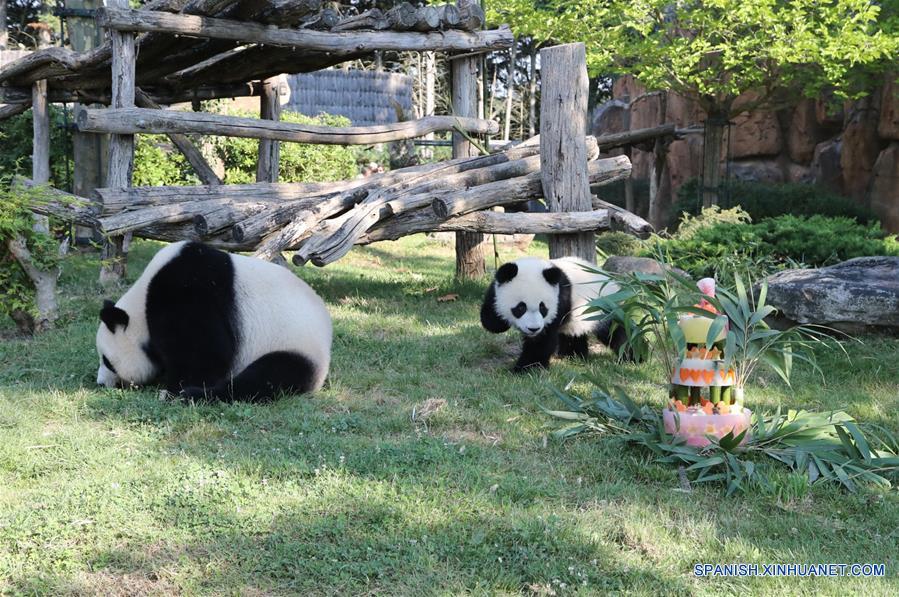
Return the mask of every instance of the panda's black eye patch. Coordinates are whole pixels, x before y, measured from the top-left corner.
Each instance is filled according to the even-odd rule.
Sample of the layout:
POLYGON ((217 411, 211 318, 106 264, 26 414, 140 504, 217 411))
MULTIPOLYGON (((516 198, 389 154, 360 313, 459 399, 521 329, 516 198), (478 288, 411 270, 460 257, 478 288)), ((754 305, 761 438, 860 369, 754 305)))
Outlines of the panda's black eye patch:
POLYGON ((546 306, 542 301, 539 306, 539 310, 541 314, 541 316, 546 317, 548 313, 548 310, 546 306))
POLYGON ((524 315, 527 310, 527 305, 523 302, 519 302, 515 307, 511 309, 512 315, 519 319, 523 314, 524 315))
POLYGON ((117 373, 115 369, 111 363, 105 355, 102 355, 102 361, 105 367, 111 371, 112 373, 117 375, 117 373))

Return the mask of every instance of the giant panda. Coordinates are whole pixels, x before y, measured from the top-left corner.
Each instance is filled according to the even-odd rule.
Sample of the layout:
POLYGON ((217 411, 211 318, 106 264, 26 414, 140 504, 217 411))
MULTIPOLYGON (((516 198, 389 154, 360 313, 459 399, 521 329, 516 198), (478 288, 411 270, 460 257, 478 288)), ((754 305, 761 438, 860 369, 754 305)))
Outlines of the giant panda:
POLYGON ((593 320, 594 314, 585 313, 586 303, 600 294, 607 295, 618 291, 618 287, 604 276, 584 269, 596 267, 582 259, 571 257, 550 260, 532 257, 525 257, 502 265, 498 270, 486 293, 480 312, 482 326, 492 333, 502 333, 514 326, 523 336, 523 349, 512 371, 520 372, 535 367, 548 367, 552 355, 579 357, 586 357, 589 352, 588 342, 591 333, 618 354, 626 344, 626 337, 622 329, 613 330, 609 319, 593 320))
POLYGON ((275 397, 279 392, 300 393, 320 390, 329 370, 332 335, 331 318, 323 300, 304 282, 284 267, 249 257, 233 255, 196 242, 176 242, 158 251, 136 282, 115 304, 105 300, 95 341, 100 360, 96 383, 109 387, 160 382, 172 394, 186 398, 261 401, 275 397))

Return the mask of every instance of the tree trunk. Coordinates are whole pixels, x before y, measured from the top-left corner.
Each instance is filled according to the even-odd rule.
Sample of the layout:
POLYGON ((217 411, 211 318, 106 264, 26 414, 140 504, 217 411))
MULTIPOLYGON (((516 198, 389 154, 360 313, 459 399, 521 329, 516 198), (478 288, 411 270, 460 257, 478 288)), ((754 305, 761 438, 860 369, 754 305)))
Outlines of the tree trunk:
MULTIPOLYGON (((452 106, 454 115, 458 117, 473 116, 476 112, 476 95, 477 57, 468 57, 451 61, 451 82, 452 106)), ((456 232, 456 277, 461 280, 481 278, 486 272, 485 256, 482 244, 484 238, 482 233, 456 232)), ((453 132, 453 157, 458 158, 476 155, 476 150, 466 137, 457 132, 453 132)))
POLYGON ((727 123, 727 117, 722 112, 710 112, 705 124, 703 138, 703 168, 702 187, 703 209, 719 203, 720 171, 720 159, 723 136, 727 123))
POLYGON ((537 50, 536 41, 532 38, 531 43, 529 73, 529 84, 528 99, 529 103, 528 124, 528 137, 533 137, 536 133, 536 104, 537 76, 536 72, 537 50))
MULTIPOLYGON (((263 139, 259 140, 259 154, 257 160, 257 171, 256 178, 257 182, 278 182, 279 172, 280 144, 278 140, 263 139)), ((280 89, 280 77, 273 77, 263 82, 263 90, 260 99, 260 118, 266 120, 279 121, 281 114, 280 89)))
MULTIPOLYGON (((112 94, 110 109, 121 108, 132 108, 135 102, 136 86, 135 70, 136 66, 135 34, 129 32, 109 31, 112 47, 112 62, 111 66, 112 94)), ((134 148, 134 134, 115 134, 110 136, 108 158, 107 187, 122 188, 131 186, 133 170, 134 148)), ((101 284, 122 282, 126 274, 128 245, 130 237, 119 237, 106 238, 101 253, 101 267, 99 279, 101 284)), ((127 0, 113 0, 113 5, 127 6, 127 0)), ((83 110, 81 116, 88 111, 83 110)))
POLYGON ((0 50, 6 50, 8 42, 7 19, 7 0, 0 0, 0 50))
POLYGON ((517 42, 513 42, 510 52, 510 58, 509 67, 507 73, 507 93, 505 109, 503 139, 507 141, 510 140, 511 130, 512 102, 513 102, 514 88, 515 62, 516 58, 517 42))
POLYGON ((57 268, 47 271, 42 270, 35 264, 27 247, 25 239, 17 235, 7 241, 7 248, 21 266, 35 287, 35 304, 38 315, 35 325, 35 331, 41 332, 51 328, 58 317, 58 310, 56 296, 56 283, 59 273, 57 268))
MULTIPOLYGON (((540 144, 541 150, 544 195, 550 212, 589 211, 592 205, 587 172, 587 159, 586 137, 588 81, 584 43, 573 43, 541 49, 542 81, 541 124, 540 144)), ((576 256, 595 263, 596 259, 595 237, 593 233, 553 235, 550 239, 550 258, 576 256)))

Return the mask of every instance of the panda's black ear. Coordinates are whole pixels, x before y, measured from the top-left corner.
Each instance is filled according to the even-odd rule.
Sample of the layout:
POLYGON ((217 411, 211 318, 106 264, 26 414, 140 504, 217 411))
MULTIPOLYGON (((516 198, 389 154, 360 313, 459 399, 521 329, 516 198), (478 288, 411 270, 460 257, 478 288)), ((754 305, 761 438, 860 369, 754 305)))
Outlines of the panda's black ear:
POLYGON ((127 312, 115 306, 113 301, 106 299, 100 312, 100 319, 107 327, 111 332, 115 333, 118 325, 120 325, 125 329, 130 321, 127 312))
POLYGON ((496 273, 496 280, 498 284, 503 284, 515 278, 518 272, 518 266, 514 263, 506 263, 499 268, 496 273))
POLYGON ((560 268, 553 266, 553 267, 543 270, 543 275, 547 282, 552 285, 557 285, 561 282, 562 272, 560 268))

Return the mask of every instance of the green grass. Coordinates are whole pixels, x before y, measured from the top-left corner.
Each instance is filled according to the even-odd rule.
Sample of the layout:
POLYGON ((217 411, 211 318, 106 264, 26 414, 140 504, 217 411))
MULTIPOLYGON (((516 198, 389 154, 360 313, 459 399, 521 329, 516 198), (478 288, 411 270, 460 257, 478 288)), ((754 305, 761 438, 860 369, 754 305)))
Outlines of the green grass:
MULTIPOLYGON (((156 392, 97 389, 94 385, 96 313, 104 294, 96 282, 97 258, 79 256, 67 260, 61 283, 63 317, 57 330, 32 340, 4 340, 0 349, 0 593, 85 594, 481 594, 554 593, 721 594, 759 593, 896 594, 899 589, 899 500, 895 491, 852 494, 821 484, 808 489, 786 474, 779 477, 776 495, 748 494, 725 499, 721 487, 698 487, 689 495, 680 491, 676 470, 606 438, 587 437, 560 444, 546 437, 556 423, 540 412, 539 404, 554 405, 550 385, 564 385, 574 373, 589 372, 610 383, 623 384, 639 401, 662 405, 664 372, 643 366, 620 365, 599 348, 588 363, 557 362, 549 372, 520 377, 508 372, 519 341, 512 333, 496 337, 479 329, 478 310, 483 284, 454 284, 452 248, 418 237, 357 250, 329 268, 298 271, 329 303, 336 328, 330 382, 318 395, 286 398, 274 404, 192 406, 158 400, 156 392), (886 579, 695 578, 691 570, 699 562, 816 563, 884 562, 886 579), (438 296, 459 294, 455 302, 437 302, 438 296)), ((895 340, 872 337, 850 347, 851 365, 839 352, 820 355, 828 384, 800 369, 792 392, 769 375, 747 390, 749 406, 762 410, 780 406, 846 410, 862 421, 879 423, 899 433, 899 347, 895 340)), ((132 254, 131 278, 137 276, 157 245, 139 242, 132 254)), ((518 255, 504 248, 504 261, 518 255)))

